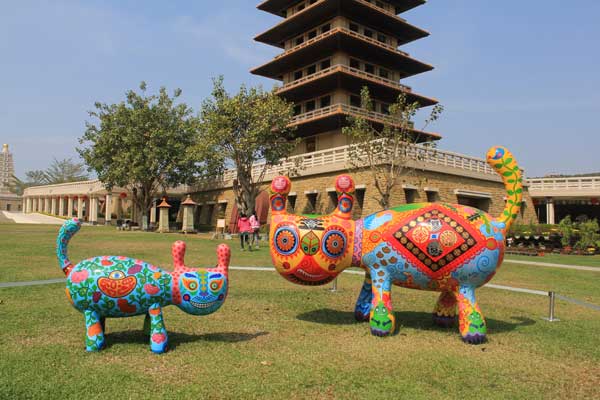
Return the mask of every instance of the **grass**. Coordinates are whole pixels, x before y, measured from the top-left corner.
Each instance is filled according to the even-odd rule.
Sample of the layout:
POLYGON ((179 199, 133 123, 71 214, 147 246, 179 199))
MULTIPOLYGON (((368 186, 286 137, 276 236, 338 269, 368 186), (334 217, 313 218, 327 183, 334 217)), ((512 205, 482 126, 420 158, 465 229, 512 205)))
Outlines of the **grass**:
MULTIPOLYGON (((600 346, 596 335, 600 327, 600 313, 559 301, 557 313, 562 322, 550 324, 539 318, 546 313, 547 298, 485 288, 478 290, 481 307, 487 318, 490 334, 488 343, 479 347, 462 344, 455 329, 446 330, 432 327, 430 315, 436 293, 394 288, 394 301, 399 328, 395 336, 383 339, 370 336, 367 325, 353 322, 352 309, 361 284, 360 276, 341 275, 338 292, 292 285, 273 272, 231 271, 231 288, 228 300, 220 311, 204 318, 190 317, 172 306, 164 310, 172 351, 162 356, 152 355, 142 331, 143 317, 107 320, 107 349, 95 355, 84 352, 82 316, 64 298, 64 284, 0 289, 0 399, 44 398, 122 398, 271 399, 448 398, 533 399, 556 398, 598 398, 600 394, 600 346)), ((56 226, 0 225, 0 281, 61 278, 53 253, 56 226)), ((70 255, 73 261, 103 253, 123 254, 170 266, 170 243, 182 236, 124 232, 102 227, 84 227, 71 243, 70 255)), ((597 273, 533 267, 506 264, 492 283, 544 289, 551 287, 561 293, 599 303, 597 273)), ((213 264, 216 243, 188 236, 188 264, 213 264)), ((232 265, 269 265, 268 250, 242 254, 234 245, 232 265)))
POLYGON ((600 255, 586 256, 571 255, 551 254, 546 254, 542 257, 536 257, 512 255, 507 255, 507 258, 515 260, 528 261, 551 263, 570 265, 585 266, 600 267, 600 255))

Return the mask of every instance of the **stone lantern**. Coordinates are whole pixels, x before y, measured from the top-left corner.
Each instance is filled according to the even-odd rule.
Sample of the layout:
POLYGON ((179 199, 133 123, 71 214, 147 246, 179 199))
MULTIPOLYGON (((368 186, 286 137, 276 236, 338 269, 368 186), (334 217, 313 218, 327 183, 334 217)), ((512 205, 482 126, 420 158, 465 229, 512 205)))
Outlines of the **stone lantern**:
POLYGON ((183 218, 182 231, 185 233, 195 233, 194 224, 194 209, 197 203, 192 200, 190 194, 188 194, 184 202, 180 203, 183 209, 183 218))
POLYGON ((163 197, 161 204, 158 205, 159 210, 159 225, 158 230, 160 233, 164 233, 169 232, 169 210, 172 206, 167 203, 167 198, 163 197))

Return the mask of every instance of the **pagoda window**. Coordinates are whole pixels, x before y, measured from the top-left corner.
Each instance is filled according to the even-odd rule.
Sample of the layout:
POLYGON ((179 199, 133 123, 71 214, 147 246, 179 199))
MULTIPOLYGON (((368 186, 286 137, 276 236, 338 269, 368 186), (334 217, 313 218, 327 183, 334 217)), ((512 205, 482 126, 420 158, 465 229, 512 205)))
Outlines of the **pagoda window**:
POLYGON ((307 101, 305 106, 306 112, 310 112, 316 109, 316 101, 314 100, 309 100, 311 101, 307 101))
POLYGON ((361 98, 360 96, 352 95, 350 97, 350 105, 356 107, 361 107, 361 98))
POLYGON ((322 61, 320 66, 321 70, 323 70, 329 68, 331 65, 331 60, 329 59, 322 61))
POLYGON ((304 42, 304 38, 305 37, 301 36, 297 38, 296 37, 295 44, 298 45, 299 45, 303 43, 304 42))
POLYGON ((353 58, 351 58, 350 61, 350 66, 351 68, 360 69, 360 62, 357 60, 353 58))
POLYGON ((315 63, 307 68, 307 75, 311 75, 316 73, 316 69, 317 67, 315 63))
POLYGON ((383 68, 379 68, 379 76, 386 79, 389 79, 389 71, 383 68))
POLYGON ((388 115, 390 114, 389 109, 389 105, 387 104, 382 103, 381 106, 381 113, 388 115))
POLYGON ((294 116, 296 116, 302 113, 302 106, 299 104, 294 106, 293 111, 294 116))
POLYGON ((297 8, 297 12, 298 12, 302 11, 305 7, 305 4, 300 4, 297 8))
POLYGON ((354 23, 350 23, 349 25, 349 29, 354 32, 359 32, 359 27, 358 25, 354 23))
POLYGON ((329 95, 327 96, 325 96, 321 97, 320 102, 320 108, 324 108, 330 106, 331 104, 331 96, 329 95))
POLYGON ((375 69, 374 65, 365 63, 364 70, 368 73, 373 74, 375 73, 375 69))
POLYGON ((315 30, 313 30, 308 33, 308 39, 311 39, 316 37, 317 35, 317 31, 315 30))
POLYGON ((303 76, 303 71, 301 70, 294 72, 294 80, 298 80, 302 78, 303 76))
POLYGON ((326 24, 321 27, 321 33, 324 33, 330 30, 331 29, 331 25, 330 24, 326 24))
POLYGON ((387 43, 387 37, 385 35, 378 33, 377 38, 377 40, 383 43, 387 43))
POLYGON ((372 38, 374 33, 373 32, 372 30, 368 29, 365 28, 363 32, 364 36, 366 36, 370 38, 372 38))

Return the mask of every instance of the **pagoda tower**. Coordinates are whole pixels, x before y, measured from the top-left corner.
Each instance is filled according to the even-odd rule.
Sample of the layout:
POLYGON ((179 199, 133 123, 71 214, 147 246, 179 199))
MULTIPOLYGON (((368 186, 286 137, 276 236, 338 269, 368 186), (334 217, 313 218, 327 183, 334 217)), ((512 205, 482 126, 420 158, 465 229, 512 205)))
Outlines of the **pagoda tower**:
POLYGON ((9 151, 8 144, 3 144, 2 149, 0 153, 0 193, 7 194, 5 193, 10 193, 10 187, 14 179, 14 167, 13 156, 9 151))
MULTIPOLYGON (((404 92, 409 102, 417 102, 423 107, 434 105, 436 100, 415 93, 400 80, 431 70, 432 66, 415 59, 397 47, 430 35, 425 31, 412 25, 397 15, 425 3, 424 0, 264 0, 257 8, 284 18, 280 23, 256 37, 256 41, 281 48, 283 52, 270 61, 252 70, 254 74, 278 80, 282 83, 278 94, 295 105, 293 124, 297 127, 296 134, 303 139, 296 153, 311 152, 348 144, 347 138, 341 133, 341 128, 347 124, 346 116, 359 114, 381 128, 384 122, 394 123, 388 112, 389 105, 395 102, 399 94, 404 92), (363 86, 368 86, 374 105, 374 110, 369 112, 361 107, 360 92, 363 86)), ((440 139, 438 135, 415 130, 420 141, 430 141, 440 139)))

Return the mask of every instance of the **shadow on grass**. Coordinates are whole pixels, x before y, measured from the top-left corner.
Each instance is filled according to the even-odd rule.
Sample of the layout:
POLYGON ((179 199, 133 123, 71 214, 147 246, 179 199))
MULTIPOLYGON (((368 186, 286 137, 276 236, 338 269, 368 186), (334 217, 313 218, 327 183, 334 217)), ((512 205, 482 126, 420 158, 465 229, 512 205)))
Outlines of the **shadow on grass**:
MULTIPOLYGON (((269 334, 269 332, 258 332, 253 334, 237 332, 221 332, 198 335, 193 335, 177 332, 168 332, 169 346, 171 350, 175 349, 179 344, 196 342, 201 341, 213 342, 234 343, 250 341, 259 337, 264 336, 269 334)), ((125 344, 140 343, 149 344, 149 337, 144 334, 142 330, 134 330, 132 331, 127 331, 107 333, 106 338, 107 346, 110 347, 115 344, 125 344)))
MULTIPOLYGON (((303 313, 298 315, 297 318, 303 321, 332 325, 345 325, 358 324, 354 317, 354 312, 327 309, 321 309, 303 313)), ((432 313, 407 311, 395 312, 397 326, 422 330, 434 330, 455 329, 457 326, 457 322, 454 327, 446 328, 439 327, 432 322, 432 313)), ((510 321, 506 321, 494 319, 486 319, 489 331, 494 332, 505 332, 512 331, 520 327, 530 326, 536 324, 536 320, 530 318, 519 316, 513 316, 510 321)))

